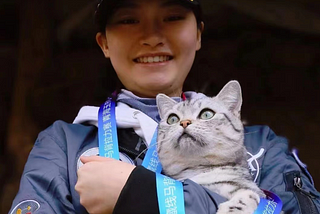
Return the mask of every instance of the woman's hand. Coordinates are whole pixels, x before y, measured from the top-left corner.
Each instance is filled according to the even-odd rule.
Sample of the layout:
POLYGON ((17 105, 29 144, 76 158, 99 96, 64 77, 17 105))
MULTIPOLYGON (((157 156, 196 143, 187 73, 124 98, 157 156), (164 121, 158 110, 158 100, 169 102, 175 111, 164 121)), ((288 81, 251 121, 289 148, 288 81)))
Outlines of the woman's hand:
POLYGON ((79 168, 78 172, 78 180, 75 189, 79 193, 80 197, 80 203, 86 208, 89 213, 100 214, 107 214, 112 213, 121 191, 125 184, 129 176, 135 167, 130 164, 116 160, 108 158, 96 156, 89 157, 81 157, 81 161, 85 164, 79 168))

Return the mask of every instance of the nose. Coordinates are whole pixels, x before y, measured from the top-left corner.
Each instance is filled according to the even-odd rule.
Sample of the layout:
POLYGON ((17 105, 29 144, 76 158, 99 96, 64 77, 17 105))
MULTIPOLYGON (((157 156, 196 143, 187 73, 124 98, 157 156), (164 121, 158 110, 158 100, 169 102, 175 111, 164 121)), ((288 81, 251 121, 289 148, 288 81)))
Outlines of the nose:
POLYGON ((189 120, 182 120, 180 123, 180 125, 184 128, 185 128, 191 124, 191 121, 189 120))
POLYGON ((144 25, 142 31, 142 37, 140 41, 140 44, 144 46, 148 46, 152 47, 161 46, 164 44, 164 38, 161 32, 161 24, 157 23, 157 21, 153 21, 155 22, 149 22, 144 25))

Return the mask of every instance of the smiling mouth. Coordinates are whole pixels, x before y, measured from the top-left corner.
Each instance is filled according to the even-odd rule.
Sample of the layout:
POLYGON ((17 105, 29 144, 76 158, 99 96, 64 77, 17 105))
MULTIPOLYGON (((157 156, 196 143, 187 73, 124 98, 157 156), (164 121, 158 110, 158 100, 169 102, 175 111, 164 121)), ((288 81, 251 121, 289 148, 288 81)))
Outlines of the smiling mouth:
POLYGON ((147 57, 141 57, 134 59, 134 62, 139 63, 145 63, 143 64, 152 63, 156 63, 169 61, 173 59, 173 57, 171 56, 149 56, 147 57))

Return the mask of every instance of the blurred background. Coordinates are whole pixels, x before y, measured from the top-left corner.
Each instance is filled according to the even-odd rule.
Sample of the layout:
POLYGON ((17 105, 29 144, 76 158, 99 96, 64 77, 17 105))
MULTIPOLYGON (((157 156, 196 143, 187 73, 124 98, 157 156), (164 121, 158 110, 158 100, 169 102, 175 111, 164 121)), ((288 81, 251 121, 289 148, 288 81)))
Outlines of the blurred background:
MULTIPOLYGON (((316 0, 202 0, 206 18, 205 29, 202 40, 202 48, 198 53, 194 67, 188 78, 185 90, 193 89, 212 95, 216 94, 227 81, 237 78, 242 86, 244 102, 241 115, 248 125, 259 124, 269 125, 277 134, 287 137, 290 143, 290 148, 298 148, 300 159, 307 164, 317 187, 320 188, 320 110, 320 1, 316 0)), ((0 111, 1 115, 0 128, 0 213, 7 213, 18 190, 19 180, 27 157, 39 132, 57 120, 72 122, 80 107, 84 105, 100 105, 115 87, 116 77, 109 62, 104 57, 95 42, 95 28, 93 24, 93 14, 97 0, 24 0, 1 0, 0 5, 1 26, 0 61, 1 73, 0 96, 1 100, 0 111)))

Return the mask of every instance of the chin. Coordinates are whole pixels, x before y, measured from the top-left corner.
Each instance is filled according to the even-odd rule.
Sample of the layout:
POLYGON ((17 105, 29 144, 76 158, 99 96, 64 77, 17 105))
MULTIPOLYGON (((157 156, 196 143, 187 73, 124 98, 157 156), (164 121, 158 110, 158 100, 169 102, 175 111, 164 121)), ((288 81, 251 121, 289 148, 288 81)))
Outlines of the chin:
POLYGON ((156 91, 158 93, 164 93, 171 89, 173 85, 171 82, 153 81, 151 82, 147 82, 149 83, 144 84, 147 89, 151 91, 156 91))

